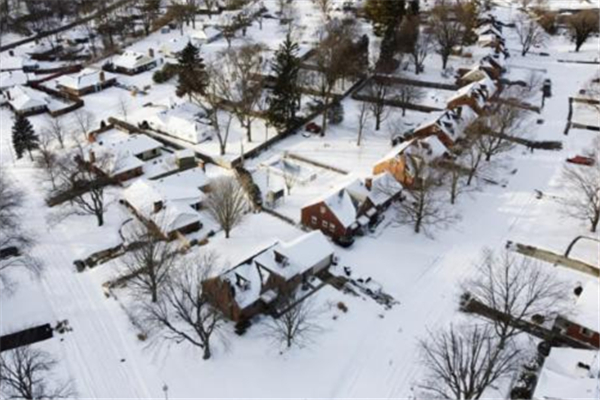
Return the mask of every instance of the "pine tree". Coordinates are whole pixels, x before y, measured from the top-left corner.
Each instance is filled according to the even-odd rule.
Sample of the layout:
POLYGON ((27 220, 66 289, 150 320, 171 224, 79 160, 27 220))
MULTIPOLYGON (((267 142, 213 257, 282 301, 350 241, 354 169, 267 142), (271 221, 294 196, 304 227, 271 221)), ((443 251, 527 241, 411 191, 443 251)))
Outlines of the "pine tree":
POLYGON ((204 61, 200 55, 199 49, 190 42, 189 42, 183 50, 178 54, 178 85, 176 91, 178 97, 188 96, 190 100, 204 94, 208 82, 208 77, 204 61))
POLYGON ((32 150, 38 148, 39 144, 39 138, 35 133, 33 127, 27 118, 21 115, 17 114, 15 120, 12 130, 12 134, 13 146, 18 158, 21 159, 26 150, 29 154, 32 161, 33 161, 33 157, 31 153, 32 150))
POLYGON ((285 40, 275 54, 275 58, 272 64, 272 68, 275 75, 275 84, 269 99, 268 118, 271 124, 281 130, 289 128, 295 119, 296 112, 300 97, 298 81, 300 66, 300 59, 296 56, 299 49, 298 44, 293 41, 289 33, 285 40))
POLYGON ((406 5, 405 0, 367 0, 365 7, 366 14, 373 24, 375 34, 382 37, 390 28, 395 31, 399 27, 406 12, 406 5))

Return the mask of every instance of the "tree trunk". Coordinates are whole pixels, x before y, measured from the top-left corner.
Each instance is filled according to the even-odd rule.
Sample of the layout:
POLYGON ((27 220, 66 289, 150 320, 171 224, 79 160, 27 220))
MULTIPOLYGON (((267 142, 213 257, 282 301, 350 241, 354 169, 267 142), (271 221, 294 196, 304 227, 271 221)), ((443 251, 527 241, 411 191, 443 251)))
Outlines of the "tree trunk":
POLYGON ((378 131, 380 130, 381 120, 381 115, 378 111, 376 114, 376 125, 375 130, 378 131))
POLYGON ((230 229, 226 228, 225 231, 225 235, 226 239, 229 239, 230 237, 230 229))
POLYGON ((591 227, 590 231, 594 233, 597 231, 597 227, 600 220, 600 212, 596 212, 596 213, 592 221, 591 227))
POLYGON ((104 217, 103 212, 96 212, 97 222, 98 222, 98 226, 103 226, 104 222, 104 217))
POLYGON ((203 360, 207 360, 211 358, 211 352, 209 342, 207 339, 204 343, 203 358, 203 360))

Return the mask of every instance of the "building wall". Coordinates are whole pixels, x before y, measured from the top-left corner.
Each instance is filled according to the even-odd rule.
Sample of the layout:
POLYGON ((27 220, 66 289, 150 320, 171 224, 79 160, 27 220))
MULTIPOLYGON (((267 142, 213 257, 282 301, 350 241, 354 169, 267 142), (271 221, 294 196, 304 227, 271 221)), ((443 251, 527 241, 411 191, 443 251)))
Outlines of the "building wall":
POLYGON ((121 182, 141 176, 143 174, 143 170, 142 166, 137 168, 123 172, 112 177, 115 179, 121 182))
POLYGON ((336 239, 346 236, 352 236, 351 230, 344 227, 323 201, 306 207, 301 210, 301 221, 303 225, 311 229, 315 230, 317 229, 322 231, 326 235, 336 239), (332 223, 334 226, 334 230, 330 229, 332 223))
POLYGON ((413 177, 407 172, 406 165, 406 158, 404 154, 402 154, 397 156, 392 159, 385 160, 375 165, 373 169, 373 174, 376 175, 386 172, 388 172, 399 182, 403 185, 407 187, 413 185, 413 177))
POLYGON ((586 334, 584 334, 584 328, 578 324, 577 324, 559 316, 555 322, 554 329, 557 329, 565 334, 570 337, 581 342, 589 344, 595 347, 600 349, 600 334, 588 328, 586 334))

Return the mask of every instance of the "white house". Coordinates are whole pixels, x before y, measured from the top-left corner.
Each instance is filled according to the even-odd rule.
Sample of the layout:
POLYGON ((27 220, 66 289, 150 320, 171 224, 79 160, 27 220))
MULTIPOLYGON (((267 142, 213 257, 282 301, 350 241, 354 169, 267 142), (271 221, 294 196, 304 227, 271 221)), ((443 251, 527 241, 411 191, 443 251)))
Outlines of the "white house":
POLYGON ((201 108, 193 104, 186 102, 169 109, 161 111, 146 120, 149 127, 156 130, 179 139, 193 144, 197 144, 210 139, 213 134, 213 130, 209 123, 205 118, 205 113, 201 108))
POLYGON ((149 70, 158 65, 158 61, 155 57, 152 49, 150 49, 147 55, 139 52, 127 51, 113 60, 113 64, 115 71, 126 74, 133 75, 149 70))
POLYGON ((600 361, 599 352, 595 350, 553 347, 545 360, 538 377, 538 381, 533 396, 533 400, 581 399, 600 399, 600 361))
POLYGON ((167 177, 157 181, 151 181, 144 179, 139 179, 124 191, 124 203, 143 221, 152 225, 159 230, 168 238, 173 239, 177 233, 190 233, 201 229, 202 225, 198 211, 202 207, 203 193, 195 184, 181 184, 188 181, 187 177, 177 178, 167 177))
POLYGON ((19 85, 5 91, 5 95, 6 101, 15 113, 25 115, 32 115, 42 113, 46 111, 50 102, 49 98, 45 93, 23 86, 19 85))
POLYGON ((56 85, 59 90, 79 96, 99 91, 116 83, 116 75, 98 69, 90 68, 86 68, 76 74, 64 75, 59 77, 56 81, 56 85))

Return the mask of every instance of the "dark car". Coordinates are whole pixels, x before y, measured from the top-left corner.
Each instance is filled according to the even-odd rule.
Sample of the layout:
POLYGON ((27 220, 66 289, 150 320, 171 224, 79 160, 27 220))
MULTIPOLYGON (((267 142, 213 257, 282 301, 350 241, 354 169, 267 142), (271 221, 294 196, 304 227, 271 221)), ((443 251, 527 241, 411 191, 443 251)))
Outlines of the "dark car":
POLYGON ((11 247, 7 247, 0 249, 0 259, 4 259, 12 257, 17 257, 21 255, 21 254, 18 248, 13 246, 9 246, 11 247))
POLYGON ((305 128, 307 132, 314 133, 312 134, 317 134, 321 133, 322 129, 319 125, 314 122, 309 122, 311 123, 307 124, 305 128))

